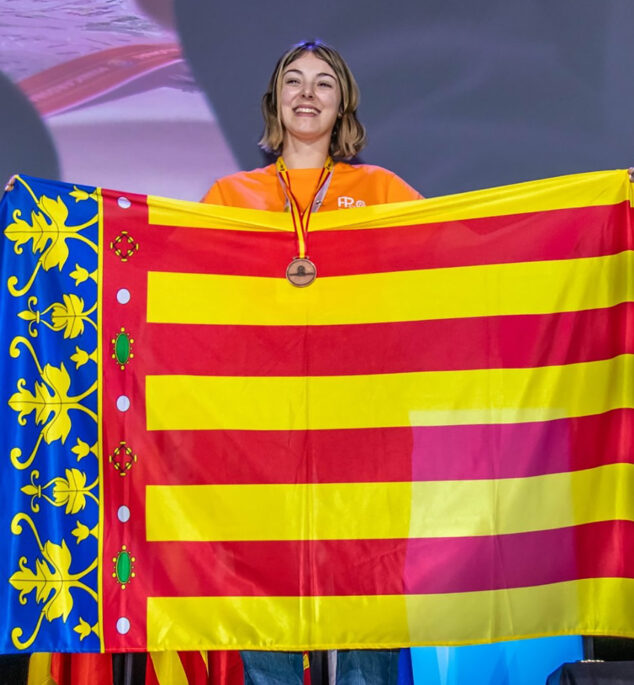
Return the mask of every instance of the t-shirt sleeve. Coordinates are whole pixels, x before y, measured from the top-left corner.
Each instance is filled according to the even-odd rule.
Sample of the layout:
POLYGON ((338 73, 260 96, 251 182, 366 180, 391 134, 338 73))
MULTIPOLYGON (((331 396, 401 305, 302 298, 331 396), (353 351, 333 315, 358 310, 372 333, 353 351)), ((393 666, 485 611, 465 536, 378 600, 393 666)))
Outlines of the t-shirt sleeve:
POLYGON ((423 196, 419 193, 402 179, 395 174, 392 174, 387 187, 387 202, 390 203, 410 201, 423 199, 423 196))
POLYGON ((220 205, 224 205, 226 204, 221 188, 220 183, 216 181, 212 186, 207 192, 203 198, 202 198, 201 202, 211 204, 220 205))

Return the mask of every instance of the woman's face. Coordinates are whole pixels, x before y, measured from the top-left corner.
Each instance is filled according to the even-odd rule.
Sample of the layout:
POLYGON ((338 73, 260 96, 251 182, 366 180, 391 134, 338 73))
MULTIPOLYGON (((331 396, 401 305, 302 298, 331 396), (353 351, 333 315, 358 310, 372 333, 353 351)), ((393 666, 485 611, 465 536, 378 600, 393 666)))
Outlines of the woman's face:
POLYGON ((281 76, 281 87, 279 99, 280 115, 284 130, 284 146, 293 138, 308 143, 330 141, 332 130, 337 120, 341 103, 341 91, 338 80, 332 68, 324 61, 315 56, 312 52, 304 52, 286 67, 281 76))

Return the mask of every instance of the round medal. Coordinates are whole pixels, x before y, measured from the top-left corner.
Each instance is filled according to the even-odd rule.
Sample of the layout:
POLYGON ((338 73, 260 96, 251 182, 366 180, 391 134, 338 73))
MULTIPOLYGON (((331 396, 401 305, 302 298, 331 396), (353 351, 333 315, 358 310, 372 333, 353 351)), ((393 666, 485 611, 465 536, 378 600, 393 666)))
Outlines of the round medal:
POLYGON ((294 258, 288 266, 286 272, 286 278, 291 284, 297 287, 305 287, 311 284, 316 279, 316 268, 313 262, 306 258, 294 258))

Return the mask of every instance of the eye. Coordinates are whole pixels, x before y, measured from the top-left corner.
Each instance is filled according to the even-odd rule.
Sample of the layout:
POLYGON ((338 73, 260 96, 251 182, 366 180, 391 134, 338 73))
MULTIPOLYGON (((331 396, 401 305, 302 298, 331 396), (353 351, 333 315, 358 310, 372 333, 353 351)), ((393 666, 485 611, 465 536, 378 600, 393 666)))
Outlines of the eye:
POLYGON ((295 85, 299 84, 299 79, 296 77, 287 77, 284 82, 287 85, 295 85))
POLYGON ((329 81, 321 81, 317 84, 321 87, 328 88, 333 88, 333 83, 329 81))

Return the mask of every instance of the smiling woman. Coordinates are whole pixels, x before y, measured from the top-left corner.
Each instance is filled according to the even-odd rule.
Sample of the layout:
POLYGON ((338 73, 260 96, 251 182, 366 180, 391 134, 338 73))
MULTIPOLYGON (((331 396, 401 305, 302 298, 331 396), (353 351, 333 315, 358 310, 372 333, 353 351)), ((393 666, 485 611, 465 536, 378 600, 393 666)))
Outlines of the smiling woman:
POLYGON ((274 211, 292 209, 291 195, 295 198, 300 212, 335 209, 420 199, 420 194, 391 172, 375 165, 349 164, 364 147, 366 140, 365 130, 357 117, 359 89, 349 67, 336 50, 318 41, 299 43, 284 53, 276 65, 262 100, 264 132, 259 144, 267 152, 278 155, 278 164, 225 177, 217 181, 203 199, 207 203, 274 211), (319 197, 317 187, 321 179, 323 188, 319 197))
MULTIPOLYGON (((296 235, 296 243, 286 242, 279 249, 286 250, 287 278, 294 286, 307 286, 315 279, 319 262, 316 254, 317 266, 308 257, 308 226, 310 215, 320 209, 329 210, 420 199, 420 195, 392 172, 376 166, 345 163, 354 158, 365 145, 365 130, 357 117, 359 90, 350 69, 336 50, 318 41, 300 43, 288 50, 277 63, 262 100, 264 132, 259 144, 262 149, 277 156, 277 162, 266 167, 225 177, 217 181, 204 198, 205 202, 229 206, 276 211, 290 210, 296 235)), ((336 680, 341 683, 392 685, 397 679, 398 650, 349 650, 339 652, 336 658, 336 680)), ((245 681, 255 685, 290 683, 301 685, 303 681, 304 660, 301 653, 269 652, 242 652, 246 675, 245 681)))
POLYGON ((292 159, 302 156, 302 147, 307 146, 310 153, 315 156, 323 154, 321 150, 328 150, 337 119, 341 117, 341 90, 334 72, 330 66, 310 52, 306 52, 287 67, 282 76, 279 98, 280 102, 280 114, 283 131, 283 145, 286 156, 286 163, 292 167, 292 159))
MULTIPOLYGON (((321 166, 328 152, 336 159, 348 159, 354 157, 365 145, 365 129, 357 119, 356 112, 359 102, 359 90, 353 75, 345 62, 335 50, 323 44, 312 42, 299 44, 285 53, 277 63, 262 101, 262 111, 265 122, 265 131, 259 145, 267 151, 278 154, 283 150, 288 159, 292 153, 293 133, 287 129, 293 122, 292 116, 297 110, 312 104, 316 110, 320 105, 326 108, 321 122, 328 135, 299 148, 307 155, 323 157, 316 166, 321 166), (310 103, 317 96, 322 102, 310 103)), ((298 164, 309 164, 311 159, 299 157, 298 164)), ((287 159, 289 166, 293 167, 291 160, 287 159)))

